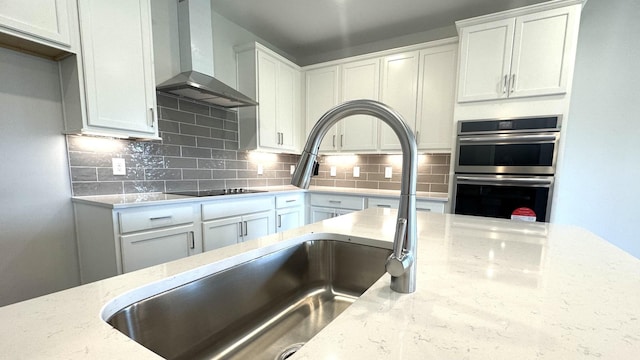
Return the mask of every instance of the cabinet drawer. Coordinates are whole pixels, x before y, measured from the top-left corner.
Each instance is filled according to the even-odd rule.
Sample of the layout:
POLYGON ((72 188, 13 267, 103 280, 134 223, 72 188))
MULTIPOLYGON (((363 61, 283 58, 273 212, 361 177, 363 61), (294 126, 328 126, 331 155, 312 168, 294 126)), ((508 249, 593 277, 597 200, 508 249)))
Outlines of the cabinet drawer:
POLYGON ((417 202, 416 200, 416 210, 419 211, 428 211, 436 213, 444 213, 444 209, 445 205, 443 202, 437 202, 429 201, 421 200, 423 201, 418 200, 417 202))
POLYGON ((120 232, 121 234, 137 231, 189 223, 193 222, 195 218, 193 208, 193 206, 165 206, 161 207, 148 207, 141 209, 137 209, 129 211, 123 211, 118 213, 119 218, 120 232))
POLYGON ((304 193, 295 193, 293 194, 280 195, 276 196, 276 208, 280 209, 281 208, 291 207, 296 206, 304 205, 304 193))
POLYGON ((363 203, 364 197, 346 196, 341 195, 319 194, 310 194, 310 202, 312 206, 316 206, 360 210, 364 209, 363 203))
POLYGON ((385 198, 368 198, 368 204, 367 208, 374 208, 378 207, 383 208, 393 208, 397 209, 399 205, 399 200, 397 199, 385 198))
POLYGON ((240 200, 229 200, 213 201, 202 204, 202 220, 208 220, 222 218, 264 211, 273 210, 275 206, 274 196, 251 196, 240 200))

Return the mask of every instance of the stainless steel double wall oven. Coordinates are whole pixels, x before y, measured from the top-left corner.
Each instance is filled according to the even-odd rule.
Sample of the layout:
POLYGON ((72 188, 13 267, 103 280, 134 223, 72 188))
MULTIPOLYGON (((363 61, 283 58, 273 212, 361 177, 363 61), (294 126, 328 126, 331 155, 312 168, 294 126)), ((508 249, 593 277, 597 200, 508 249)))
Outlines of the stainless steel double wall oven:
POLYGON ((462 121, 458 122, 457 149, 454 169, 455 173, 453 186, 454 212, 460 214, 516 219, 532 221, 549 221, 561 123, 561 116, 548 116, 511 119, 462 121))

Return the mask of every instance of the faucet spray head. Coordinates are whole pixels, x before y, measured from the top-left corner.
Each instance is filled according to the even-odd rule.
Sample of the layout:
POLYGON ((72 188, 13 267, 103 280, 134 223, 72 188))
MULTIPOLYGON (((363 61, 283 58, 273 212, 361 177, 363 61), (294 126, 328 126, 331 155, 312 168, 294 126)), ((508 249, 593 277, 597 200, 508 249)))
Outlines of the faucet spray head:
POLYGON ((313 154, 303 150, 300 159, 292 177, 291 184, 297 187, 305 189, 309 187, 311 176, 312 171, 313 173, 313 166, 316 160, 317 156, 316 154, 313 154))

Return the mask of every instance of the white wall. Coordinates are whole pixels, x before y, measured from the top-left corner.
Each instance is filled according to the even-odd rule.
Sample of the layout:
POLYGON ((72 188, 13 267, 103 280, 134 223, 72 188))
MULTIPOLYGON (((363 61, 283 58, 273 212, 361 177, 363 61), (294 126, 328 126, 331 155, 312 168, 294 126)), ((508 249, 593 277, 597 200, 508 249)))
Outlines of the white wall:
POLYGON ((58 65, 54 62, 0 48, 0 268, 0 306, 74 286, 79 284, 79 275, 68 165, 63 127, 58 65))
POLYGON ((640 0, 589 0, 583 11, 578 45, 570 110, 570 120, 566 129, 564 156, 560 163, 558 183, 556 188, 557 196, 552 221, 579 225, 590 230, 640 259, 640 228, 637 224, 640 218, 640 126, 640 69, 637 64, 640 59, 640 20, 640 0))

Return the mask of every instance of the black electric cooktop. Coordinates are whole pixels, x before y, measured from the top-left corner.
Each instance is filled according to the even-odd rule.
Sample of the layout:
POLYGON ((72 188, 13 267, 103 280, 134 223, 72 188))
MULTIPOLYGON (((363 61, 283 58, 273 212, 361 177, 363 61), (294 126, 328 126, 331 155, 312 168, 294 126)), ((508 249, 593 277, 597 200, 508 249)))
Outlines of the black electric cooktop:
POLYGON ((239 188, 231 188, 229 189, 203 190, 166 192, 165 194, 179 195, 188 196, 198 197, 215 196, 219 196, 240 194, 259 193, 267 191, 262 190, 258 190, 239 188))

